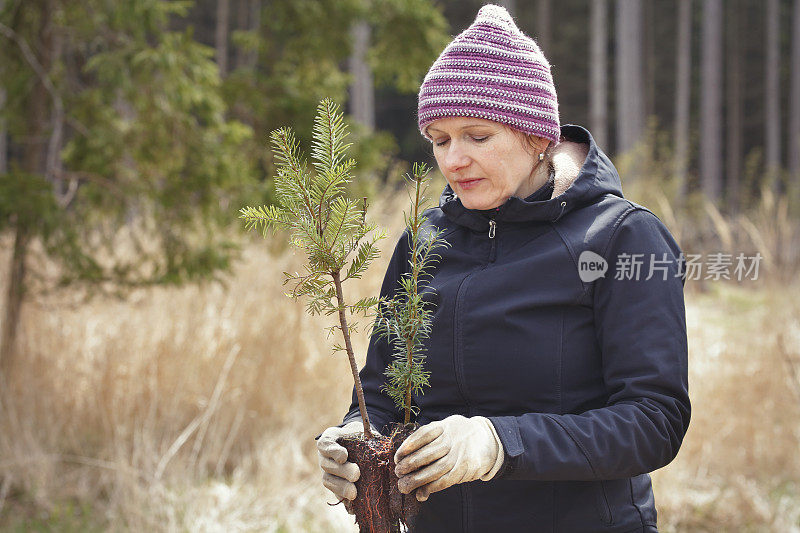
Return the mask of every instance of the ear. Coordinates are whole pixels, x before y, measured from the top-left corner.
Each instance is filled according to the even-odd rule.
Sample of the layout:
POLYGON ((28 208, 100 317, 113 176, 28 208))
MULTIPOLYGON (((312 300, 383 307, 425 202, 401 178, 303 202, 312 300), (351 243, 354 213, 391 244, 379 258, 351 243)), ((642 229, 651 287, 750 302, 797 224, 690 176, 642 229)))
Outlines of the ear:
POLYGON ((538 160, 539 154, 545 151, 549 145, 551 141, 533 134, 526 134, 512 128, 505 126, 510 131, 520 140, 527 152, 528 152, 538 160))
POLYGON ((530 134, 529 137, 531 146, 536 150, 536 155, 545 151, 552 144, 550 140, 539 136, 534 134, 530 134))

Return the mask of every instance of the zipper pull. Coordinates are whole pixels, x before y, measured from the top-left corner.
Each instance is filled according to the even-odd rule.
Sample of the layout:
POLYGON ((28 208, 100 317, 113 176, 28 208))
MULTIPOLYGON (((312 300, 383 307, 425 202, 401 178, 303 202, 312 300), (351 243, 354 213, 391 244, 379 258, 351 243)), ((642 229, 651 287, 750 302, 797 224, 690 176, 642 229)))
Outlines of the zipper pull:
POLYGON ((489 231, 488 235, 490 239, 494 239, 495 238, 496 228, 496 221, 490 218, 489 223, 489 231))

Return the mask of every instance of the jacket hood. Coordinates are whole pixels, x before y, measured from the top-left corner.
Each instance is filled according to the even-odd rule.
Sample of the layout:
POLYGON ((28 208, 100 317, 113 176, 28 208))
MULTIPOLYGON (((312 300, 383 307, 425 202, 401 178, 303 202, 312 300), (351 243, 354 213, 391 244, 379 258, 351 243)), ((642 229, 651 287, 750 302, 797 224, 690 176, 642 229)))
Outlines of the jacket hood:
MULTIPOLYGON (((511 196, 498 210, 494 220, 514 222, 537 221, 547 221, 554 222, 574 209, 596 202, 600 197, 609 194, 623 198, 620 176, 608 157, 597 145, 588 130, 578 125, 563 125, 561 129, 561 140, 552 157, 555 174, 555 181, 553 195, 549 200, 531 201, 511 196), (576 158, 574 150, 564 150, 573 143, 582 144, 586 156, 581 166, 576 158)), ((478 231, 485 230, 487 223, 485 215, 479 211, 466 208, 448 184, 440 196, 439 206, 448 218, 454 222, 478 231)))

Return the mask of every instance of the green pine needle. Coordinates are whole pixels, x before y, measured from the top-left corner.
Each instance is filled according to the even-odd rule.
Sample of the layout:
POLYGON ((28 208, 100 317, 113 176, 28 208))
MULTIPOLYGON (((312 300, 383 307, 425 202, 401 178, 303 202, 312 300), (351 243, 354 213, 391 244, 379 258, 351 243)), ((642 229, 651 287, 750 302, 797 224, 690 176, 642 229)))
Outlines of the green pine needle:
MULTIPOLYGON (((294 298, 306 298, 307 311, 312 315, 337 313, 339 309, 332 274, 345 271, 343 280, 361 277, 371 263, 380 253, 375 243, 385 235, 366 221, 367 199, 353 199, 345 196, 347 184, 351 182, 355 161, 345 156, 350 144, 345 142, 348 135, 347 126, 338 105, 326 98, 319 104, 314 125, 310 170, 292 128, 286 127, 273 131, 270 136, 277 171, 274 177, 277 205, 244 207, 239 212, 246 229, 259 231, 266 238, 271 231, 284 230, 289 233, 289 242, 306 253, 308 260, 303 274, 285 274, 285 283, 292 284, 288 295, 294 298)), ((366 314, 377 303, 377 299, 365 299, 346 307, 351 314, 366 314)))

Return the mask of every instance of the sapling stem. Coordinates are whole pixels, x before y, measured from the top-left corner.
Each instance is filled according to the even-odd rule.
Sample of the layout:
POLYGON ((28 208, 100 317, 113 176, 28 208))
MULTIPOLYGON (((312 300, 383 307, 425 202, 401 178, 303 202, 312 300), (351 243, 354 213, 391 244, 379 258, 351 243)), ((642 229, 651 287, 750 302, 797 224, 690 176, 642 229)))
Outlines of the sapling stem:
POLYGON ((435 249, 448 245, 443 239, 441 230, 426 224, 427 219, 424 214, 425 196, 428 180, 428 168, 423 164, 414 164, 412 173, 406 176, 407 181, 414 184, 414 192, 408 191, 412 205, 407 218, 407 234, 409 253, 408 261, 409 271, 398 280, 399 286, 393 297, 384 299, 376 323, 375 331, 391 343, 394 359, 385 372, 388 379, 384 389, 404 416, 404 423, 409 424, 414 411, 412 402, 414 394, 421 394, 423 387, 429 386, 429 373, 424 370, 424 341, 431 332, 434 311, 430 302, 423 301, 421 295, 424 290, 434 291, 427 285, 439 256, 435 249))
POLYGON ((371 439, 375 437, 372 433, 364 397, 362 385, 359 374, 350 337, 345 311, 345 306, 340 271, 336 270, 331 273, 335 287, 338 306, 338 312, 340 324, 340 328, 344 337, 345 347, 354 381, 359 410, 363 423, 363 434, 365 439, 371 439))
MULTIPOLYGON (((414 175, 415 190, 415 200, 413 206, 413 213, 411 233, 413 237, 412 254, 412 294, 409 302, 414 301, 418 295, 418 283, 419 279, 418 258, 417 248, 419 239, 419 231, 421 223, 419 215, 421 188, 424 175, 418 173, 414 175)), ((417 331, 418 310, 417 306, 411 306, 411 332, 406 338, 406 357, 410 375, 413 370, 413 363, 414 347, 417 331)), ((404 424, 410 423, 411 407, 412 381, 408 379, 406 385, 406 391, 404 405, 404 424)))

